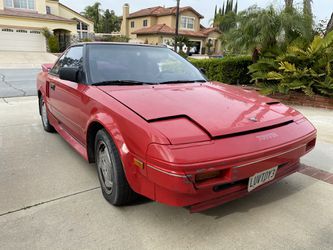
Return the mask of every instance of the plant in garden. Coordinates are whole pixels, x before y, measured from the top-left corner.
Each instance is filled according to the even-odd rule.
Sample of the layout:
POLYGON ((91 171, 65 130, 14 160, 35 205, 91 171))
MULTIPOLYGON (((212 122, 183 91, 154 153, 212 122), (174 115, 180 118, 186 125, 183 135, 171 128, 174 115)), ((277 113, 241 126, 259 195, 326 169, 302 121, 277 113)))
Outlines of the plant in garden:
POLYGON ((226 57, 222 59, 213 58, 211 59, 189 59, 190 62, 198 68, 205 69, 206 73, 205 74, 209 80, 213 81, 217 81, 230 84, 243 84, 245 85, 250 84, 251 77, 248 73, 248 66, 252 64, 252 60, 250 56, 239 56, 235 57, 226 57))
POLYGON ((47 43, 48 51, 52 53, 59 53, 60 51, 59 42, 57 38, 47 27, 43 28, 42 33, 46 39, 47 43))
POLYGON ((258 86, 261 87, 264 94, 270 94, 276 92, 287 93, 291 90, 302 91, 307 95, 319 94, 327 96, 333 97, 333 41, 333 32, 329 32, 325 37, 317 36, 313 39, 312 43, 305 49, 296 45, 290 45, 287 49, 287 51, 276 58, 277 59, 267 57, 260 60, 255 64, 250 66, 249 69, 252 74, 252 81, 256 81, 258 86))

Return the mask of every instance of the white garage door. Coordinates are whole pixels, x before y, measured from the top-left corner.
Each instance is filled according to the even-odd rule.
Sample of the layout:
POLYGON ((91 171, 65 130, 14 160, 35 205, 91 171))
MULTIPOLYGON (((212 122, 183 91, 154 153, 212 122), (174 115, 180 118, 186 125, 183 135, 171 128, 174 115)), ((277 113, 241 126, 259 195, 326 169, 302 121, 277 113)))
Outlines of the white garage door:
POLYGON ((45 38, 42 34, 41 31, 25 29, 20 29, 6 28, 2 27, 0 30, 0 50, 7 51, 31 51, 46 52, 46 42, 45 38))

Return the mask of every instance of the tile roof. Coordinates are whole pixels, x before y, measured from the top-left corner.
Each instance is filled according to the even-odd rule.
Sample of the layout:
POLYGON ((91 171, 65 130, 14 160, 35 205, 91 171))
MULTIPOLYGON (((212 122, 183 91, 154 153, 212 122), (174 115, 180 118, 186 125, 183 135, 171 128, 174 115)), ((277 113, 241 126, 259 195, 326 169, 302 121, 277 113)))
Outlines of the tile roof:
MULTIPOLYGON (((163 34, 174 35, 176 30, 170 27, 165 24, 156 24, 156 25, 146 28, 140 29, 132 33, 141 35, 146 34, 163 34)), ((179 30, 179 35, 195 37, 202 37, 204 38, 208 36, 208 33, 206 34, 201 31, 198 32, 186 30, 179 30)))
MULTIPOLYGON (((155 7, 154 7, 143 9, 140 10, 132 13, 128 16, 128 18, 132 18, 148 16, 158 16, 175 15, 176 13, 177 8, 176 7, 172 7, 166 8, 161 6, 157 6, 155 7)), ((197 14, 200 18, 204 18, 203 16, 191 7, 189 6, 185 6, 187 7, 181 7, 180 9, 180 13, 184 12, 185 11, 192 11, 197 14)))
POLYGON ((208 28, 206 28, 202 26, 201 31, 203 34, 207 35, 211 33, 212 32, 216 32, 221 33, 218 28, 214 27, 208 28))
POLYGON ((65 18, 64 18, 50 14, 40 14, 35 12, 29 11, 23 11, 15 10, 3 9, 5 10, 0 10, 0 16, 12 16, 19 17, 34 18, 41 19, 58 21, 71 22, 75 22, 77 21, 65 18))

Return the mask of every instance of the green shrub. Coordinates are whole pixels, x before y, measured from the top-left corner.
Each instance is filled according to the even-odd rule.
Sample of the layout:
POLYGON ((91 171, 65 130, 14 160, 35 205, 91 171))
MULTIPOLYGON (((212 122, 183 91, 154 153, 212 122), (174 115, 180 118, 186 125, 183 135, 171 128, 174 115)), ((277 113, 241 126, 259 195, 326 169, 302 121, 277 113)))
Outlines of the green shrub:
POLYGON ((129 42, 130 38, 125 36, 96 36, 95 39, 95 41, 106 42, 129 42))
POLYGON ((82 39, 82 42, 90 42, 94 41, 90 38, 86 38, 82 39))
POLYGON ((251 56, 238 56, 236 57, 228 57, 220 59, 215 58, 213 59, 190 59, 189 61, 198 68, 204 69, 209 80, 214 81, 218 81, 223 83, 234 84, 239 84, 246 85, 251 83, 251 77, 248 73, 248 68, 252 63, 251 56))
POLYGON ((325 37, 316 36, 311 44, 305 49, 296 45, 291 45, 288 47, 286 52, 274 58, 265 57, 261 59, 255 64, 249 67, 252 78, 262 90, 262 94, 271 94, 277 92, 286 94, 290 91, 301 91, 310 96, 317 94, 333 97, 333 75, 332 71, 333 59, 333 32, 329 32, 325 37))
POLYGON ((178 52, 179 55, 186 59, 187 57, 188 59, 188 55, 184 52, 182 50, 178 52))
POLYGON ((60 52, 59 43, 57 37, 53 35, 52 35, 47 39, 49 51, 52 53, 58 53, 60 52))

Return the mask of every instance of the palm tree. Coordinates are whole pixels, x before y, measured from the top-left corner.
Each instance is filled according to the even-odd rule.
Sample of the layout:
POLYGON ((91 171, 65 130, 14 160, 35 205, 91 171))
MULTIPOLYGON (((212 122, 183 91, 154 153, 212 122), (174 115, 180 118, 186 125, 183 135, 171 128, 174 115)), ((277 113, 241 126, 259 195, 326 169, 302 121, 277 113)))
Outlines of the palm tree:
POLYGON ((214 17, 214 21, 213 25, 214 27, 218 27, 222 32, 226 32, 235 27, 236 25, 236 17, 238 9, 238 2, 236 1, 235 5, 233 0, 227 0, 227 1, 223 3, 223 7, 217 12, 217 5, 216 8, 216 13, 214 17))
POLYGON ((303 0, 303 9, 304 15, 311 16, 311 18, 313 17, 312 8, 312 2, 314 1, 310 0, 303 0))
POLYGON ((292 12, 288 11, 276 11, 272 6, 265 9, 262 9, 254 6, 242 12, 241 11, 237 17, 237 27, 232 29, 225 34, 224 38, 227 42, 227 48, 234 50, 234 52, 255 51, 255 49, 260 48, 262 52, 269 51, 285 50, 288 44, 289 44, 296 40, 305 46, 312 41, 314 33, 311 26, 306 20, 304 15, 299 11, 294 9, 292 12))
POLYGON ((253 50, 258 47, 264 48, 268 48, 272 47, 276 45, 281 23, 278 14, 273 7, 266 9, 261 9, 255 6, 254 6, 242 12, 240 12, 237 18, 238 27, 233 29, 225 35, 225 39, 227 42, 227 48, 230 48, 240 52, 240 51, 253 50))

